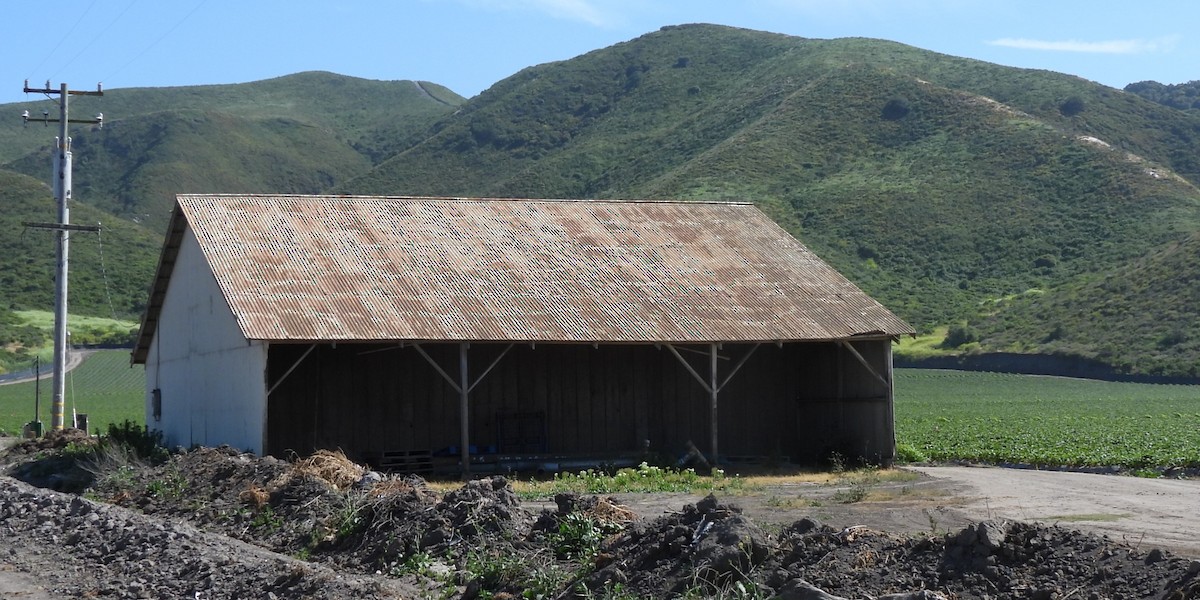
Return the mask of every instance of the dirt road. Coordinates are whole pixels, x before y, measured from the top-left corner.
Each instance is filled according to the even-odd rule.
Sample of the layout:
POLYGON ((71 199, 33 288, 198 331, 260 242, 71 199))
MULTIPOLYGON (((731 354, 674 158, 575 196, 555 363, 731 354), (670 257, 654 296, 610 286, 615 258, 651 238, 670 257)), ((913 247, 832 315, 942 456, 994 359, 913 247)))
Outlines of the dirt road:
POLYGON ((994 518, 1053 524, 1104 534, 1134 546, 1161 547, 1186 556, 1200 557, 1200 480, 1151 479, 1123 476, 1001 468, 940 466, 912 468, 945 485, 954 500, 950 505, 954 510, 978 520, 994 518))
MULTIPOLYGON (((1159 547, 1187 557, 1200 558, 1200 480, 1149 479, 1126 476, 986 467, 931 466, 905 468, 920 475, 916 478, 832 485, 805 483, 767 486, 766 491, 728 498, 759 523, 785 525, 806 516, 838 528, 858 526, 899 534, 943 533, 990 519, 1045 523, 1099 534, 1145 549, 1159 547)), ((684 505, 698 501, 699 496, 688 494, 618 494, 617 498, 645 517, 681 510, 684 505)))

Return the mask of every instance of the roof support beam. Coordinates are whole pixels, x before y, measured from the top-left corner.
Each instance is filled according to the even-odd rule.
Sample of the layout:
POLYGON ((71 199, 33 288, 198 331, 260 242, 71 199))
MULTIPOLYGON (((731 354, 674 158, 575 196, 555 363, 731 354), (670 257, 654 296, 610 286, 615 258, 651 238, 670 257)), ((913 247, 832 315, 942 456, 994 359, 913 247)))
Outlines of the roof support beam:
POLYGON ((841 340, 840 345, 845 348, 857 359, 860 364, 886 388, 890 389, 891 385, 890 380, 879 373, 862 355, 849 341, 841 340))
MULTIPOLYGON (((709 343, 709 376, 707 380, 684 358, 674 344, 664 344, 684 367, 709 395, 710 399, 710 452, 709 463, 714 466, 718 466, 719 447, 718 442, 719 394, 762 343, 757 343, 735 363, 723 380, 719 382, 719 374, 718 363, 719 359, 727 359, 718 355, 719 343, 709 343)), ((698 351, 685 348, 683 349, 699 353, 698 351)))
POLYGON ((316 348, 317 344, 313 343, 295 362, 267 391, 267 396, 269 397, 271 393, 283 383, 305 359, 312 351, 316 348))
POLYGON ((417 343, 411 344, 417 351, 459 395, 460 427, 460 456, 463 480, 469 479, 470 475, 469 416, 470 394, 483 380, 512 348, 516 344, 509 344, 472 383, 469 376, 469 342, 459 342, 459 377, 457 381, 452 377, 417 343))

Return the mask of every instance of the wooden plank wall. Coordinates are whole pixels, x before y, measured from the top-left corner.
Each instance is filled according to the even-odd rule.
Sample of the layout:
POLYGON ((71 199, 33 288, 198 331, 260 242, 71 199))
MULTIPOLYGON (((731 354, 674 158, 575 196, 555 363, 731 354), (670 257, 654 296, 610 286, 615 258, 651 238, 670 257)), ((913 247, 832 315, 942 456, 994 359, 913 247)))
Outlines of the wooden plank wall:
MULTIPOLYGON (((596 456, 640 452, 648 441, 650 450, 670 458, 684 453, 689 440, 706 453, 709 448, 709 396, 668 350, 648 345, 541 345, 515 345, 471 393, 471 443, 478 452, 502 451, 502 434, 510 431, 514 415, 540 415, 544 421, 544 444, 546 453, 596 456)), ((459 395, 414 349, 372 344, 320 344, 268 399, 268 451, 274 455, 305 454, 320 448, 340 448, 356 458, 385 451, 410 450, 446 451, 459 443, 459 395)), ((832 343, 761 345, 720 394, 719 442, 722 456, 767 457, 813 462, 836 450, 844 454, 878 455, 891 445, 890 395, 852 356, 832 343)), ((290 367, 308 346, 276 344, 269 353, 268 388, 290 367)), ((427 344, 422 347, 457 382, 459 348, 454 344, 427 344)), ((470 372, 473 381, 506 345, 475 343, 470 348, 470 372)), ((752 346, 726 343, 719 352, 720 379, 752 346)), ((855 346, 874 363, 887 356, 885 342, 860 342, 855 346)), ((707 378, 708 356, 682 351, 698 373, 707 378)))

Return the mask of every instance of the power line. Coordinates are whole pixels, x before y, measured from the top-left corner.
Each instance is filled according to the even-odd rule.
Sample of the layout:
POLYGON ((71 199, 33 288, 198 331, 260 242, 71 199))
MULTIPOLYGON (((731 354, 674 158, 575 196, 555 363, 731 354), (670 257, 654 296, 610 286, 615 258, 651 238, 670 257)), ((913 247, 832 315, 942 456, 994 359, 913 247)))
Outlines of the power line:
POLYGON ((113 77, 135 62, 164 39, 172 33, 185 22, 205 4, 208 0, 201 0, 196 6, 181 19, 123 65, 104 77, 104 80, 111 81, 113 77))
POLYGON ((51 77, 52 78, 60 72, 68 67, 85 52, 128 12, 138 0, 131 0, 129 4, 111 21, 102 29, 74 56, 56 71, 51 77))
POLYGON ((41 61, 30 72, 27 78, 32 77, 62 45, 73 33, 78 26, 95 5, 98 0, 93 0, 91 4, 85 10, 62 38, 58 42, 50 52, 45 55, 41 61))

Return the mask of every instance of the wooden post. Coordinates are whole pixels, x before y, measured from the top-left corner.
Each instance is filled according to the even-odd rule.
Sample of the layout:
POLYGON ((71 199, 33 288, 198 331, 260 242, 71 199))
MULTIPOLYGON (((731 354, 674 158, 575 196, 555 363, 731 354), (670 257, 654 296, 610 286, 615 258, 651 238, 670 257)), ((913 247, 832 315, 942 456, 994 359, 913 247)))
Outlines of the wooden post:
POLYGON ((469 395, 470 391, 468 373, 468 350, 469 346, 467 342, 460 342, 459 354, 460 370, 460 379, 458 387, 460 394, 460 434, 461 442, 460 457, 462 464, 462 480, 469 480, 470 476, 469 427, 469 395))
POLYGON ((715 343, 710 343, 710 379, 708 387, 710 394, 711 426, 710 462, 714 468, 719 465, 718 450, 718 396, 719 392, 717 367, 718 369, 718 345, 715 343))

